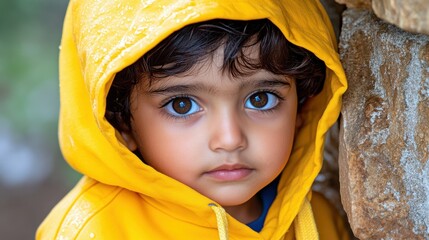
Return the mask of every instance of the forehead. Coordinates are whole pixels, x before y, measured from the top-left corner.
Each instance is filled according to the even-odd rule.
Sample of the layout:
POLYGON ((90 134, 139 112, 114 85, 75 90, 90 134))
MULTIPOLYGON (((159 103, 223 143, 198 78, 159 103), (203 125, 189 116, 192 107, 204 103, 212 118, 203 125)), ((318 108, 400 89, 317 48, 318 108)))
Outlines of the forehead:
MULTIPOLYGON (((216 73, 216 75, 221 76, 221 79, 239 80, 254 75, 269 75, 269 72, 261 68, 254 67, 260 65, 259 52, 259 43, 257 44, 250 44, 244 47, 230 60, 225 60, 225 45, 223 44, 213 52, 207 54, 188 70, 180 73, 168 76, 163 75, 161 76, 153 76, 146 82, 149 87, 155 84, 165 83, 178 78, 192 78, 192 76, 204 75, 216 73)), ((174 62, 158 67, 167 69, 174 68, 175 64, 181 64, 174 62)))

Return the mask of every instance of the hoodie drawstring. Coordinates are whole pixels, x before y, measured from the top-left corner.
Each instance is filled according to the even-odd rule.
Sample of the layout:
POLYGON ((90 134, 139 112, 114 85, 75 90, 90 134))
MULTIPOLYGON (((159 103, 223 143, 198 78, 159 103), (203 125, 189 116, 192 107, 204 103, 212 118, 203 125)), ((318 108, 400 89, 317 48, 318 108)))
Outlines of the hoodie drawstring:
POLYGON ((220 240, 228 240, 228 223, 226 213, 224 209, 213 203, 210 203, 209 205, 214 212, 216 216, 218 231, 220 240))
MULTIPOLYGON (((295 234, 297 240, 319 240, 318 230, 315 222, 311 205, 308 199, 305 199, 304 203, 294 222, 295 234)), ((211 202, 209 205, 216 215, 217 225, 220 240, 228 240, 228 223, 226 214, 225 210, 221 207, 211 202)))
POLYGON ((297 240, 318 240, 319 238, 317 229, 312 210, 311 205, 308 199, 305 199, 305 201, 303 205, 294 222, 295 231, 296 237, 297 240))

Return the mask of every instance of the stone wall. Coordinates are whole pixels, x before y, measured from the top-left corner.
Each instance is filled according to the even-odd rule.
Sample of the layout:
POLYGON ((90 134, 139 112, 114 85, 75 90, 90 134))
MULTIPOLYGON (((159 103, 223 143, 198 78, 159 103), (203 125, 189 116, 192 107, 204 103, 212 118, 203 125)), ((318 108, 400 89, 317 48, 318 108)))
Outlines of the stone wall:
POLYGON ((375 14, 382 19, 383 19, 390 23, 394 24, 402 29, 404 29, 412 32, 429 34, 429 1, 425 0, 376 0, 372 2, 372 8, 375 14))
POLYGON ((429 239, 429 61, 429 36, 421 33, 428 33, 429 0, 412 0, 406 1, 394 0, 354 1, 336 0, 347 5, 348 9, 344 11, 340 39, 340 54, 349 83, 349 89, 344 97, 340 133, 339 162, 341 199, 354 235, 360 239, 429 239))

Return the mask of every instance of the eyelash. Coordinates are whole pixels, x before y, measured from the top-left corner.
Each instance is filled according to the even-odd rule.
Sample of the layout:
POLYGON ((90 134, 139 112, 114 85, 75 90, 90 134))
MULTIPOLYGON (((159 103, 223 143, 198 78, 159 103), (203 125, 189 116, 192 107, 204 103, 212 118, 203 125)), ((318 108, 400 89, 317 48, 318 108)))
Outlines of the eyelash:
POLYGON ((261 112, 259 113, 264 113, 268 114, 273 112, 279 108, 281 104, 285 99, 285 98, 281 96, 282 94, 278 91, 271 89, 260 89, 249 94, 247 98, 244 100, 246 101, 253 95, 259 93, 267 93, 272 94, 277 98, 278 102, 275 106, 269 109, 262 110, 258 109, 252 109, 250 110, 261 112))
MULTIPOLYGON (((188 98, 193 102, 197 102, 194 97, 184 94, 179 94, 181 95, 176 95, 165 100, 161 102, 160 107, 158 108, 162 109, 162 113, 167 117, 171 119, 178 120, 185 120, 197 113, 186 114, 180 115, 181 114, 175 115, 174 115, 168 112, 165 108, 175 100, 181 98, 188 98)), ((285 98, 281 96, 281 93, 275 90, 269 89, 261 89, 248 94, 246 98, 243 105, 245 105, 247 101, 248 101, 250 97, 258 93, 266 93, 274 95, 277 99, 278 103, 273 107, 269 109, 248 109, 254 111, 261 113, 268 114, 273 112, 276 111, 281 104, 285 99, 285 98)))
POLYGON ((181 98, 189 98, 191 101, 196 102, 198 102, 192 96, 184 94, 179 94, 181 95, 176 95, 165 100, 161 102, 160 107, 159 107, 162 111, 162 112, 167 118, 175 120, 186 120, 196 113, 188 114, 177 116, 170 113, 164 108, 168 107, 166 106, 171 103, 175 100, 181 98))

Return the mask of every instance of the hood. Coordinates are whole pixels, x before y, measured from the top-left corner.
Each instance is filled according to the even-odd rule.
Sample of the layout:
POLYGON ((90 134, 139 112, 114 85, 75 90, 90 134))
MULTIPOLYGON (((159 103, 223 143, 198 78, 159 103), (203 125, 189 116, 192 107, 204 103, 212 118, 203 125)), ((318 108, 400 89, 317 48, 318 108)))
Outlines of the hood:
POLYGON ((301 111, 304 122, 296 136, 294 148, 289 161, 281 176, 278 196, 273 206, 278 212, 268 212, 266 226, 271 226, 273 230, 278 223, 288 228, 296 216, 301 206, 311 190, 311 186, 322 166, 324 137, 328 129, 338 119, 341 103, 341 95, 346 91, 346 80, 336 49, 336 40, 330 21, 319 1, 301 0, 266 0, 262 1, 248 0, 156 0, 133 0, 127 1, 105 0, 101 2, 94 0, 77 0, 70 3, 65 20, 60 53, 60 99, 61 103, 59 125, 60 146, 65 159, 75 170, 102 183, 117 186, 131 190, 152 201, 161 203, 165 206, 171 204, 183 206, 182 210, 203 215, 209 200, 190 188, 162 174, 145 164, 126 147, 120 135, 105 119, 106 97, 116 73, 129 66, 162 40, 175 31, 189 24, 217 18, 237 20, 246 20, 267 18, 279 28, 290 42, 307 49, 324 61, 327 67, 327 77, 322 93, 308 100, 301 111))

